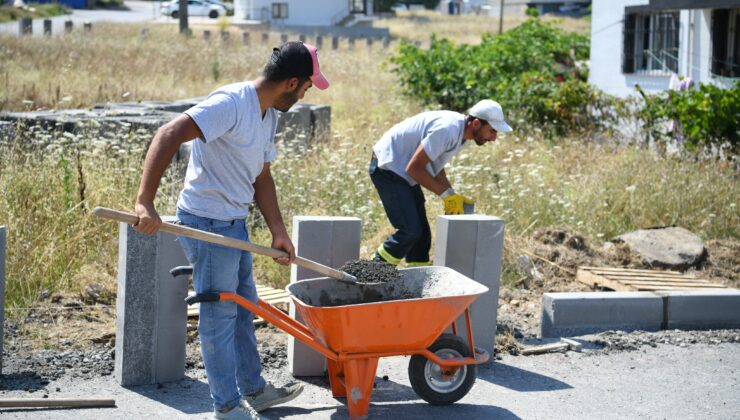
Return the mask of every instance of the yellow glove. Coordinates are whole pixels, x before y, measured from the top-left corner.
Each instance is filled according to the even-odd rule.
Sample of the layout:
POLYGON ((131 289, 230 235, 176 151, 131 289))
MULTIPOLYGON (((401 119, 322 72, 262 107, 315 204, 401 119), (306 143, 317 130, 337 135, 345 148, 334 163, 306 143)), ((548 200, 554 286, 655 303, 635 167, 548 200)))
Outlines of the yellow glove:
POLYGON ((473 200, 462 196, 454 192, 454 191, 451 187, 440 196, 444 202, 445 215, 449 215, 464 214, 464 204, 473 205, 473 200))

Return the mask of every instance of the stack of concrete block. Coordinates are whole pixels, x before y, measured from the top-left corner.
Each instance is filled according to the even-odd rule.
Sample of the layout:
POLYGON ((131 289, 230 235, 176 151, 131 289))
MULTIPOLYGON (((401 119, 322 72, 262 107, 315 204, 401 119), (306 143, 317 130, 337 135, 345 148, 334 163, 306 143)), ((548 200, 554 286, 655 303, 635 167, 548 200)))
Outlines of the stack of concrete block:
POLYGON ((329 140, 331 135, 331 110, 330 106, 324 105, 296 104, 288 111, 280 114, 276 135, 276 142, 280 142, 287 145, 303 146, 304 147, 317 142, 325 142, 329 140))
POLYGON ((541 337, 574 336, 613 330, 633 331, 637 330, 656 331, 663 329, 709 329, 740 328, 740 290, 732 289, 706 289, 694 291, 637 292, 588 292, 566 293, 545 293, 542 300, 541 337))
MULTIPOLYGON (((453 216, 438 216, 436 224, 436 244, 434 256, 434 264, 451 268, 468 277, 488 287, 489 291, 477 299, 470 308, 473 334, 476 346, 488 351, 491 356, 494 355, 497 312, 504 239, 504 221, 496 217, 480 215, 457 215, 453 216)), ((464 315, 457 320, 458 334, 467 340, 464 315)))
MULTIPOLYGON (((337 268, 341 267, 345 262, 359 258, 361 231, 361 219, 352 217, 296 216, 293 220, 293 241, 297 255, 320 263, 330 267, 337 268)), ((294 376, 322 376, 326 370, 326 358, 311 348, 289 336, 288 353, 289 369, 294 376)), ((298 281, 314 278, 323 277, 323 275, 296 265, 291 266, 291 283, 298 281)), ((297 313, 293 304, 290 305, 290 315, 300 322, 301 318, 297 313)))
MULTIPOLYGON (((118 290, 116 312, 115 378, 123 386, 144 385, 179 380, 184 376, 185 360, 187 307, 184 300, 187 296, 188 284, 181 278, 173 278, 168 271, 174 267, 188 264, 180 245, 174 235, 160 232, 155 235, 138 234, 129 224, 120 223, 119 239, 118 290)), ((163 217, 163 221, 174 221, 174 217, 163 217)))

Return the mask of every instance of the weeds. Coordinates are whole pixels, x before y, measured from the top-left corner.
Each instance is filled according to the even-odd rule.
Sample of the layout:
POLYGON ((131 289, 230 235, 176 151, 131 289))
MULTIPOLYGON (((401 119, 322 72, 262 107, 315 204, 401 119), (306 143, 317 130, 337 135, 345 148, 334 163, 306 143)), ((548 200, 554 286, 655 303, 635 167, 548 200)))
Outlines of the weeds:
MULTIPOLYGON (((735 170, 710 161, 666 157, 644 149, 596 143, 587 137, 546 141, 535 129, 531 137, 513 133, 486 147, 469 146, 448 165, 448 175, 458 191, 475 199, 477 212, 504 218, 508 238, 520 238, 538 228, 557 225, 570 227, 597 243, 630 229, 677 223, 708 239, 738 239, 740 186, 735 170)), ((118 225, 93 218, 83 209, 92 205, 131 210, 138 186, 143 156, 153 133, 124 126, 114 129, 93 126, 74 134, 63 134, 58 128, 18 127, 0 147, 0 224, 8 226, 7 290, 9 307, 31 304, 42 291, 80 291, 91 282, 113 282, 117 273, 118 225)), ((147 39, 141 39, 136 26, 107 26, 105 36, 0 38, 0 74, 7 74, 6 109, 87 107, 102 101, 172 100, 204 95, 222 84, 255 78, 276 42, 246 47, 235 42, 219 46, 219 82, 212 80, 213 46, 199 39, 178 37, 175 27, 153 26, 147 39)), ((289 230, 294 215, 334 215, 359 217, 362 221, 361 256, 367 258, 392 229, 367 174, 371 147, 390 126, 424 109, 418 103, 402 95, 394 76, 385 65, 390 51, 357 47, 353 50, 321 50, 322 68, 333 85, 326 91, 309 90, 304 102, 332 105, 331 141, 323 144, 278 144, 279 156, 272 166, 279 200, 289 230)), ((182 184, 180 168, 171 167, 160 187, 156 205, 161 214, 174 214, 176 199, 182 184)), ((275 264, 271 259, 255 256, 255 277, 258 282, 282 287, 289 281, 289 269, 275 264)), ((257 214, 250 216, 251 240, 264 246, 271 243, 270 234, 257 214)), ((428 194, 427 207, 431 225, 443 210, 439 199, 428 194)), ((511 283, 522 277, 507 256, 503 271, 511 283)))

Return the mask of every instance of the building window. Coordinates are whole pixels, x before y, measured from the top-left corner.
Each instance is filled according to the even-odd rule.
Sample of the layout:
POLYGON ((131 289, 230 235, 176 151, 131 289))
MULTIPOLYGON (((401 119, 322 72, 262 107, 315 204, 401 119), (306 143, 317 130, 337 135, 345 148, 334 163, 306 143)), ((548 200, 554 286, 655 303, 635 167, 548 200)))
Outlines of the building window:
POLYGON ((713 11, 712 16, 712 63, 711 70, 714 75, 726 77, 736 78, 740 77, 740 9, 718 9, 713 11))
POLYGON ((623 60, 623 73, 635 73, 662 74, 678 72, 679 33, 679 12, 662 12, 660 13, 642 13, 626 14, 624 22, 623 60))
POLYGON ((358 13, 362 14, 366 13, 366 4, 365 0, 350 0, 350 12, 353 13, 358 13))
POLYGON ((288 17, 288 3, 272 3, 272 18, 275 19, 287 19, 288 17))

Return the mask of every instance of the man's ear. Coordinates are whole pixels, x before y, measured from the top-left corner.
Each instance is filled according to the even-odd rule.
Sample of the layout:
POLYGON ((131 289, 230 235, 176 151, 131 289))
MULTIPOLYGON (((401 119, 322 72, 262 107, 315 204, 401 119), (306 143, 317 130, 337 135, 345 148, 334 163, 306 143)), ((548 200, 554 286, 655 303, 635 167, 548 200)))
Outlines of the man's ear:
POLYGON ((477 130, 478 129, 480 128, 482 124, 480 119, 478 118, 474 118, 472 121, 472 127, 477 130))
POLYGON ((286 87, 288 91, 293 91, 297 88, 299 80, 295 77, 294 77, 286 80, 286 87))

